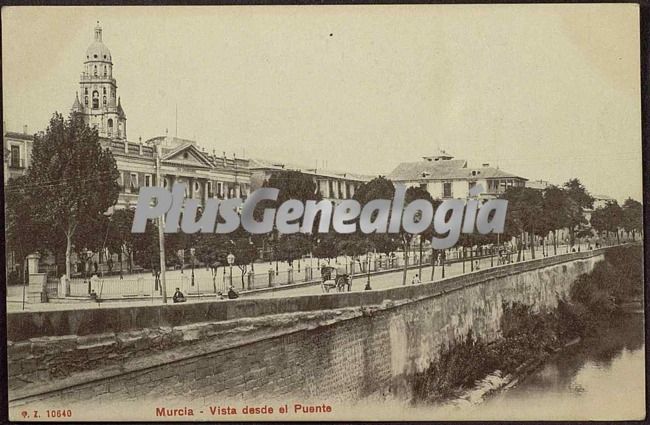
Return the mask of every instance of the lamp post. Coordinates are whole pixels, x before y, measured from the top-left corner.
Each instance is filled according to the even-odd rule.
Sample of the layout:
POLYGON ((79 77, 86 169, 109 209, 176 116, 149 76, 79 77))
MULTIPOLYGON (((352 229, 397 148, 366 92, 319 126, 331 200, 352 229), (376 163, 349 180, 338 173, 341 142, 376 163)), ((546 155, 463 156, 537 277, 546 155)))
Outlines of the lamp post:
POLYGON ((91 282, 88 278, 88 273, 87 271, 89 259, 92 257, 93 253, 92 251, 85 248, 82 251, 82 252, 84 256, 84 276, 87 281, 88 285, 88 294, 92 293, 91 292, 91 282))
POLYGON ((227 257, 227 261, 229 265, 230 281, 230 286, 232 286, 232 265, 233 265, 235 261, 235 257, 231 252, 227 257))
POLYGON ((372 289, 370 285, 370 252, 368 252, 367 255, 367 282, 365 287, 364 290, 370 290, 372 289))
POLYGON ((195 248, 190 248, 190 252, 191 270, 191 286, 194 286, 195 284, 194 266, 195 256, 194 258, 195 252, 195 248))
MULTIPOLYGON (((249 289, 253 289, 250 287, 252 283, 254 286, 254 277, 255 273, 254 264, 254 260, 255 259, 251 260, 251 265, 250 272, 249 272, 247 285, 249 286, 249 289), (250 280, 253 279, 253 281, 250 280)), ((256 257, 257 249, 254 244, 252 240, 249 240, 249 245, 251 252, 255 252, 254 258, 256 257)))
MULTIPOLYGON (((166 277, 166 265, 165 256, 164 233, 164 215, 160 215, 158 219, 159 252, 160 262, 160 269, 161 273, 160 276, 163 299, 163 303, 167 304, 166 277)), ((156 167, 156 182, 160 188, 165 186, 161 176, 161 148, 160 143, 155 144, 156 155, 156 159, 155 163, 156 167)))

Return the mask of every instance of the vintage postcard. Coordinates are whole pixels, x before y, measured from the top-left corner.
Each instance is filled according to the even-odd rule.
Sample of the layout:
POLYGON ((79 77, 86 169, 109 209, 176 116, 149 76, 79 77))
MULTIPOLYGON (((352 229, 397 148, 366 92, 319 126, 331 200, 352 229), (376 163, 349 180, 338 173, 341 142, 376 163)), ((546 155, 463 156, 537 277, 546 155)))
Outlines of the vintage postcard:
POLYGON ((645 419, 645 372, 639 6, 632 4, 513 4, 505 5, 27 7, 2 7, 2 68, 8 418, 13 421, 183 421, 608 420, 645 419))

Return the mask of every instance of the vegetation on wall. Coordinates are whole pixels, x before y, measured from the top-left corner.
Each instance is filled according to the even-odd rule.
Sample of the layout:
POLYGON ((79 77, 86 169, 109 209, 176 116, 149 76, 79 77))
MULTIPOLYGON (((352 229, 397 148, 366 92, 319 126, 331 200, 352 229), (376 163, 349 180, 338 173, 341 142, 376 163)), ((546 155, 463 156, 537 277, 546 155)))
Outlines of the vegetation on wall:
POLYGON ((554 311, 534 312, 531 306, 518 303, 504 304, 501 322, 501 338, 491 343, 478 340, 470 333, 465 339, 450 347, 442 349, 437 360, 430 363, 428 368, 413 377, 413 402, 433 402, 449 399, 464 389, 472 387, 476 381, 497 370, 505 374, 516 372, 518 368, 529 360, 542 358, 577 337, 589 335, 593 336, 617 320, 625 302, 634 299, 643 299, 642 248, 638 244, 613 248, 606 252, 604 261, 597 263, 592 272, 579 276, 570 288, 570 300, 558 299, 558 306, 554 311))

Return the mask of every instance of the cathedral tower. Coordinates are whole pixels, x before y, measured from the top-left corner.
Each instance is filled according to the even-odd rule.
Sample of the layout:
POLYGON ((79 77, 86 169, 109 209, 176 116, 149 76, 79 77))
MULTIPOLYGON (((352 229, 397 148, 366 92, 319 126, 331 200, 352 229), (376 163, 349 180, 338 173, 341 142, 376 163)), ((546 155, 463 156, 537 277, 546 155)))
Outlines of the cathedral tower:
POLYGON ((102 43, 102 29, 98 21, 95 29, 94 42, 87 48, 83 71, 80 77, 80 90, 75 99, 72 110, 79 113, 83 114, 85 122, 90 126, 97 128, 100 137, 122 140, 126 140, 126 116, 121 106, 120 99, 117 95, 117 88, 116 81, 112 75, 112 60, 110 50, 102 43))

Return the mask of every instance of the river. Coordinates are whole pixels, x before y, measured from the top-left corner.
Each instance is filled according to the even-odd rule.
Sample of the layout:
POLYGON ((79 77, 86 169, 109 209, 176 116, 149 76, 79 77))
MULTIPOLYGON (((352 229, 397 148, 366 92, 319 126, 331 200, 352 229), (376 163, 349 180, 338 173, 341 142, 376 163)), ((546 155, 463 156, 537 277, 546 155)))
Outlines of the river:
POLYGON ((468 419, 504 419, 521 420, 528 419, 551 420, 569 419, 594 420, 609 420, 640 419, 645 416, 645 369, 644 320, 642 312, 626 314, 618 318, 596 338, 587 338, 575 345, 569 347, 552 357, 536 371, 521 380, 517 385, 502 391, 476 406, 461 409, 453 414, 468 419))

